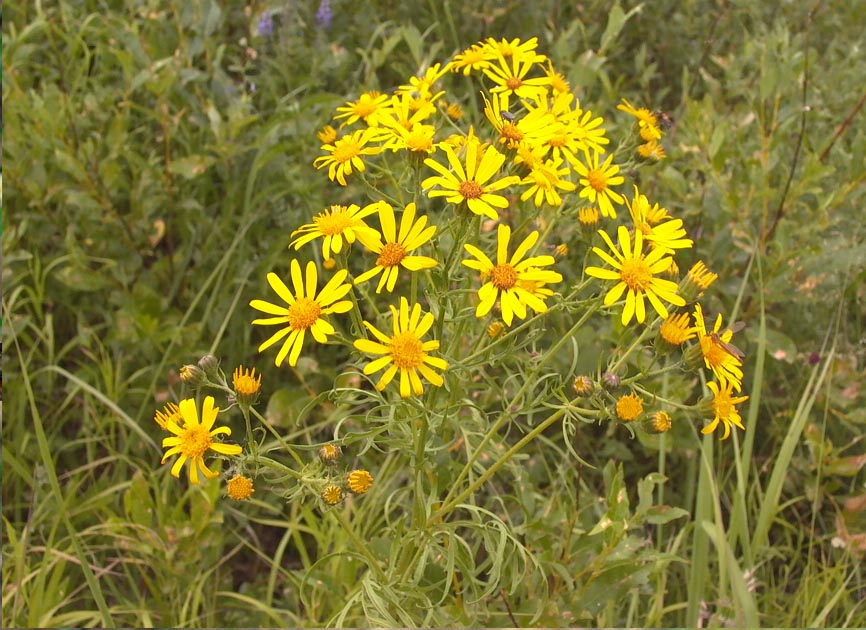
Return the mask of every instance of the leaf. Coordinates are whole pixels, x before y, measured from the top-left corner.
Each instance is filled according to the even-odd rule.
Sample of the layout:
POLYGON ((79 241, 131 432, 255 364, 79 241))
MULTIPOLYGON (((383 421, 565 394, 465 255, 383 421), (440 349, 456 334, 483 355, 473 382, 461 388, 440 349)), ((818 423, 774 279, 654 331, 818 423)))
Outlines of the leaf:
POLYGON ((184 157, 173 161, 169 164, 168 168, 170 172, 180 175, 189 180, 198 177, 207 171, 216 161, 214 157, 196 154, 184 157))

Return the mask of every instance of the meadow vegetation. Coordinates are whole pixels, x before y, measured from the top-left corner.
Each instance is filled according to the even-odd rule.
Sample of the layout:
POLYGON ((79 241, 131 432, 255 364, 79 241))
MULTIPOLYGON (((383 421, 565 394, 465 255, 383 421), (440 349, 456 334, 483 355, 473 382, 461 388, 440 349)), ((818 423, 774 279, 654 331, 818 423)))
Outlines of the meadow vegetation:
POLYGON ((2 620, 5 627, 517 626, 866 627, 866 446, 862 439, 866 418, 866 54, 858 3, 644 2, 220 2, 216 0, 9 0, 3 11, 3 227, 2 620), (505 136, 516 128, 549 150, 556 82, 543 84, 544 96, 508 93, 481 71, 430 70, 488 41, 536 41, 533 78, 557 76, 579 100, 588 137, 531 196, 528 165, 538 158, 505 136), (419 152, 398 126, 352 119, 362 95, 402 93, 428 101, 436 148, 419 152), (668 240, 646 225, 644 247, 653 266, 645 309, 608 292, 641 250, 633 209, 645 203, 667 209, 668 240), (583 195, 592 157, 615 156, 618 203, 583 195), (354 204, 365 215, 348 242, 322 241, 321 212, 354 204), (453 173, 477 154, 479 162, 509 157, 489 175, 503 186, 477 197, 453 173), (361 157, 364 172, 332 163, 339 143, 357 130, 363 147, 386 141, 396 144, 361 157), (682 352, 659 337, 667 310, 689 315, 682 352), (210 450, 202 459, 182 451, 195 415, 210 450), (728 414, 704 433, 730 385, 744 430, 728 414), (700 341, 724 345, 730 327, 718 369, 705 369, 700 341), (718 277, 690 289, 686 277, 700 260, 718 277), (269 339, 282 316, 309 333, 269 339), (658 130, 660 153, 637 154, 648 127, 658 130), (710 330, 694 331, 698 299, 710 330), (600 116, 607 142, 590 129, 600 116))

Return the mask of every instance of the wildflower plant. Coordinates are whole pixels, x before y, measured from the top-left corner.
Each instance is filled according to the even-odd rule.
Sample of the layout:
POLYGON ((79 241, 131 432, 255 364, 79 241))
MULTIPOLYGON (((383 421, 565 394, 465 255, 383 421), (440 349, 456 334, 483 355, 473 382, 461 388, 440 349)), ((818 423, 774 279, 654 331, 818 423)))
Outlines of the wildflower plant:
MULTIPOLYGON (((488 39, 467 47, 451 59, 429 65, 390 91, 348 95, 329 121, 317 121, 322 154, 310 165, 323 170, 333 196, 327 209, 309 208, 311 221, 286 234, 287 255, 260 279, 258 294, 276 293, 279 303, 256 297, 249 302, 254 343, 262 353, 276 346, 275 367, 310 390, 311 401, 292 421, 302 423, 322 408, 318 443, 295 443, 256 409, 265 382, 251 370, 239 367, 230 386, 219 370, 188 370, 190 388, 221 390, 244 417, 243 449, 213 440, 228 428, 213 429, 217 409, 208 395, 199 422, 193 398, 167 404, 154 418, 168 432, 166 458, 179 453, 172 475, 190 459, 190 481, 218 475, 202 462, 208 448, 227 460, 228 496, 242 500, 272 494, 289 503, 310 502, 344 528, 377 581, 398 587, 402 580, 426 575, 421 562, 462 553, 454 522, 482 518, 478 499, 491 492, 490 483, 519 485, 522 453, 544 439, 580 462, 579 426, 605 424, 614 438, 652 440, 695 440, 701 432, 747 430, 736 407, 749 397, 741 394, 743 358, 720 316, 708 327, 699 301, 717 278, 703 262, 686 265, 695 245, 684 219, 667 210, 675 200, 653 200, 654 161, 643 160, 636 146, 653 145, 660 160, 666 129, 663 118, 646 107, 582 102, 550 58, 537 50, 537 39, 488 39), (346 516, 353 505, 371 500, 401 523, 389 553, 373 554, 346 516), (316 391, 303 378, 303 360, 322 356, 325 347, 339 377, 316 391), (686 371, 697 377, 672 394, 661 383, 686 371), (277 326, 276 332, 262 334, 257 326, 277 326)), ((504 543, 523 557, 532 555, 515 536, 504 543)), ((473 582, 475 602, 497 592, 473 582)), ((483 518, 508 529, 493 512, 484 509, 483 518)), ((657 524, 683 515, 672 509, 657 524)))

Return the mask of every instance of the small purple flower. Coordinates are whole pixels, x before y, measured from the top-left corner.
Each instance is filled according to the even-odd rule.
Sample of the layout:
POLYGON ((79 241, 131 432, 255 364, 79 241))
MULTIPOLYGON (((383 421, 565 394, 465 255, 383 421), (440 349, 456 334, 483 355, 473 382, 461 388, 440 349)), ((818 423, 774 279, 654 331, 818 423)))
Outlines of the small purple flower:
POLYGON ((260 16, 257 28, 257 34, 262 37, 269 38, 273 33, 273 16, 271 11, 267 10, 260 16))
POLYGON ((317 22, 322 29, 328 29, 330 26, 333 14, 331 8, 330 0, 321 0, 316 15, 317 22))

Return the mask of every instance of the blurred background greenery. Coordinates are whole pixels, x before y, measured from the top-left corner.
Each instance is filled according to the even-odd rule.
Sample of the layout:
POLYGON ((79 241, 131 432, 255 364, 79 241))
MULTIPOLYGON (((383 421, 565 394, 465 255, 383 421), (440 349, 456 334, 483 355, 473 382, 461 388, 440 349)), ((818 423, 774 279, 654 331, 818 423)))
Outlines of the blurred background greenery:
MULTIPOLYGON (((620 98, 669 113, 674 120, 663 161, 643 187, 685 223, 701 257, 719 276, 710 307, 746 321, 747 436, 716 445, 705 469, 692 430, 673 431, 666 457, 665 501, 690 513, 663 532, 642 521, 647 549, 617 545, 615 559, 578 549, 556 566, 573 581, 548 574, 546 587, 529 581, 519 593, 412 614, 415 625, 513 625, 506 608, 539 625, 722 625, 746 619, 770 626, 864 626, 866 528, 863 429, 866 424, 866 230, 862 216, 866 201, 865 60, 861 2, 660 1, 656 2, 341 2, 247 2, 159 0, 8 1, 3 6, 3 377, 3 622, 5 626, 387 625, 389 601, 335 618, 358 576, 351 568, 321 570, 315 559, 348 544, 309 507, 279 505, 264 499, 238 508, 219 499, 219 487, 189 492, 160 469, 153 411, 181 391, 177 368, 209 352, 262 370, 270 418, 288 426, 284 413, 331 386, 339 367, 307 358, 292 373, 257 358, 247 302, 263 293, 265 272, 285 264, 289 233, 335 199, 335 188, 311 165, 320 148, 315 132, 330 120, 334 107, 369 89, 389 89, 484 37, 536 37, 582 101, 608 120, 620 98), (585 566, 622 573, 619 588, 594 589, 585 566)), ((614 440, 604 428, 584 431, 578 453, 596 468, 581 470, 576 510, 627 487, 636 505, 638 481, 659 468, 657 446, 614 440)), ((557 479, 578 467, 565 463, 527 472, 527 483, 541 496, 566 489, 557 479)), ((325 440, 332 419, 322 410, 294 433, 296 439, 325 440)), ((524 543, 544 550, 551 533, 526 527, 524 543)), ((562 509, 563 528, 582 516, 562 509)))

